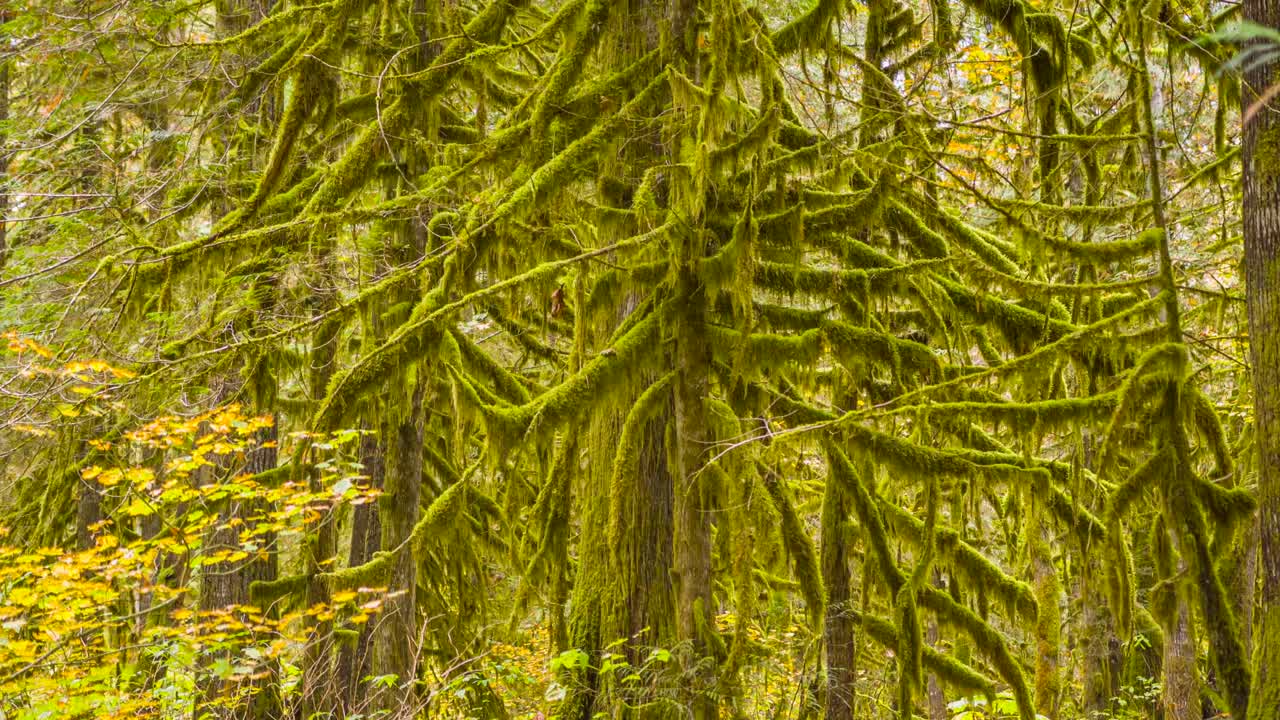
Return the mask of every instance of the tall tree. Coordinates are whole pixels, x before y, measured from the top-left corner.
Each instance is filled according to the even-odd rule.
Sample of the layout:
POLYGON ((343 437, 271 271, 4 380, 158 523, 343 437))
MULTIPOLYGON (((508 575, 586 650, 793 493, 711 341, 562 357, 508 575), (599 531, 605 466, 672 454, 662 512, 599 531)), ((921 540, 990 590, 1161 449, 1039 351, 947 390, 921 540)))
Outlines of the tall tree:
MULTIPOLYGON (((1274 103, 1277 61, 1252 62, 1245 73, 1242 103, 1246 109, 1243 131, 1243 203, 1242 210, 1246 295, 1248 306, 1250 356, 1253 378, 1255 436, 1258 453, 1259 521, 1259 566, 1261 578, 1253 667, 1255 675, 1249 704, 1249 720, 1280 716, 1280 110, 1274 103)), ((1245 18, 1266 28, 1280 29, 1280 4, 1271 0, 1246 0, 1243 5, 1245 18)))

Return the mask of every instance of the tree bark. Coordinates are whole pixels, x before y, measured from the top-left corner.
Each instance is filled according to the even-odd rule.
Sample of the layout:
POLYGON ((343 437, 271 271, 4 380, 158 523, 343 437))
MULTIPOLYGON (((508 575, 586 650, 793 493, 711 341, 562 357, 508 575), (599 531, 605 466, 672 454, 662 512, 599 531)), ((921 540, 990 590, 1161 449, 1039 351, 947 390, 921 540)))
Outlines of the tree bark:
MULTIPOLYGON (((335 679, 333 620, 315 620, 305 645, 302 667, 302 695, 299 708, 302 720, 331 717, 338 712, 339 704, 335 679)), ((329 607, 333 603, 329 587, 322 574, 334 561, 337 551, 335 537, 333 507, 317 508, 318 516, 304 531, 303 551, 307 577, 306 593, 306 607, 329 607)), ((337 356, 339 326, 333 322, 320 322, 312 337, 309 381, 312 398, 322 398, 333 374, 337 356)), ((336 292, 332 282, 330 255, 332 248, 326 243, 320 263, 322 269, 314 304, 314 312, 320 314, 332 307, 336 300, 336 292)), ((323 490, 319 470, 307 467, 309 490, 317 494, 323 490)))
POLYGON ((1082 554, 1084 560, 1079 577, 1080 620, 1078 625, 1079 639, 1082 655, 1080 668, 1082 693, 1081 706, 1087 717, 1094 717, 1105 713, 1115 692, 1111 667, 1111 641, 1115 635, 1112 618, 1104 588, 1104 570, 1096 549, 1093 553, 1086 552, 1082 554))
MULTIPOLYGON (((8 149, 8 137, 3 128, 7 127, 10 114, 10 69, 11 61, 4 57, 0 62, 0 270, 4 269, 8 255, 7 221, 9 206, 9 179, 8 168, 10 159, 8 149)), ((8 23, 12 17, 9 10, 0 10, 0 25, 8 23)), ((8 45, 9 41, 6 36, 0 35, 0 47, 8 45)))
POLYGON ((1175 612, 1165 630, 1165 640, 1163 666, 1164 683, 1161 701, 1164 720, 1201 720, 1200 685, 1196 664, 1197 658, 1197 645, 1192 625, 1193 621, 1190 604, 1183 591, 1178 589, 1175 612))
POLYGON ((854 666, 856 658, 855 628, 851 613, 852 591, 849 564, 849 542, 843 525, 851 512, 843 492, 837 483, 828 480, 825 489, 822 516, 822 535, 821 562, 824 585, 827 595, 823 633, 823 643, 826 660, 826 694, 824 714, 825 720, 854 720, 854 666))
MULTIPOLYGON (((335 673, 336 692, 346 715, 354 715, 361 712, 363 693, 359 692, 360 683, 371 671, 372 622, 361 627, 355 643, 341 647, 336 664, 335 673)), ((366 503, 356 507, 352 514, 348 567, 356 567, 369 562, 381 547, 381 528, 377 503, 366 503)), ((360 460, 364 474, 368 476, 371 487, 380 490, 384 487, 384 466, 382 441, 376 434, 370 433, 361 437, 360 460)))
POLYGON ((1036 640, 1035 691, 1037 711, 1051 720, 1058 720, 1058 702, 1061 691, 1061 662, 1060 633, 1061 623, 1060 586, 1050 544, 1048 513, 1038 498, 1030 498, 1033 507, 1028 530, 1034 591, 1038 607, 1035 632, 1036 640))
MULTIPOLYGON (((373 676, 394 676, 394 682, 380 688, 373 703, 374 708, 385 711, 389 718, 413 718, 417 710, 415 684, 417 673, 418 629, 416 605, 417 572, 416 559, 412 552, 398 552, 388 586, 391 594, 386 600, 374 634, 373 676)), ((419 387, 414 390, 404 418, 391 424, 387 431, 388 447, 384 494, 379 498, 379 516, 381 520, 381 547, 391 550, 399 547, 408 540, 418 519, 423 470, 423 390, 419 387)))
MULTIPOLYGON (((1246 291, 1255 410, 1255 436, 1259 454, 1259 567, 1261 574, 1257 635, 1254 645, 1253 675, 1248 720, 1269 720, 1280 716, 1280 111, 1274 98, 1259 107, 1243 129, 1243 233, 1246 291)), ((1242 96, 1246 109, 1256 104, 1259 96, 1279 81, 1275 61, 1248 68, 1242 96)), ((1270 28, 1280 28, 1280 3, 1276 0, 1244 0, 1243 11, 1246 19, 1270 28)))

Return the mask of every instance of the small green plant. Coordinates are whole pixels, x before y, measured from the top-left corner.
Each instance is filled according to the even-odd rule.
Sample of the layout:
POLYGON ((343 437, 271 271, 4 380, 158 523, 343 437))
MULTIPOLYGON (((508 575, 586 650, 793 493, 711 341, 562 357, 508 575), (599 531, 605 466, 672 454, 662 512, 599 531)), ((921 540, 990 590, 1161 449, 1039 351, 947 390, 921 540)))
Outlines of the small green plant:
POLYGON ((1162 684, 1155 678, 1140 675, 1133 683, 1122 687, 1109 703, 1110 710, 1105 713, 1094 713, 1089 720, 1139 720, 1150 717, 1151 709, 1159 699, 1162 691, 1162 684))

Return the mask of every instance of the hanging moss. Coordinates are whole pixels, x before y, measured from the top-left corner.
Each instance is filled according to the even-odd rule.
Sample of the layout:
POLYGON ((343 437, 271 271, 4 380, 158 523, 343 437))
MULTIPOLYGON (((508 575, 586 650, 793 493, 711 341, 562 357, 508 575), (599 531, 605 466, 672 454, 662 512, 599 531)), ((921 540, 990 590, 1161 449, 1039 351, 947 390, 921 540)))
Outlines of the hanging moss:
POLYGON ((421 555, 430 541, 450 523, 455 522, 462 513, 470 493, 466 478, 474 471, 474 467, 463 474, 459 481, 451 485, 433 500, 414 526, 407 541, 415 555, 421 555))
MULTIPOLYGON (((398 367, 404 358, 426 346, 441 332, 434 326, 444 317, 482 299, 538 278, 552 275, 566 267, 629 246, 641 245, 666 233, 664 226, 634 238, 568 259, 544 263, 526 272, 488 286, 449 303, 443 303, 439 293, 430 293, 419 302, 408 321, 396 330, 389 339, 346 371, 336 374, 325 397, 311 421, 312 427, 333 429, 350 410, 352 402, 370 388, 388 377, 390 368, 398 367)), ((634 343, 626 342, 617 351, 601 356, 599 364, 591 365, 592 370, 579 379, 581 383, 590 383, 593 378, 598 380, 609 358, 625 349, 629 351, 635 349, 634 343)), ((564 403, 575 395, 576 388, 568 390, 561 387, 545 396, 545 401, 559 400, 557 407, 563 409, 564 403)), ((488 414, 499 418, 506 429, 519 424, 520 417, 502 419, 503 413, 488 414)), ((445 273, 450 273, 450 263, 446 260, 445 273)), ((655 324, 646 326, 648 331, 653 331, 655 324)), ((519 413, 524 411, 512 410, 504 413, 519 413)))
POLYGON ((898 699, 901 717, 905 720, 911 720, 913 716, 912 710, 914 698, 923 686, 923 649, 924 645, 920 619, 917 613, 915 594, 915 588, 908 584, 903 586, 898 592, 894 603, 895 621, 898 631, 899 644, 896 650, 899 668, 899 695, 898 699))
POLYGON ((1215 474, 1219 477, 1230 477, 1234 471, 1233 455, 1226 439, 1226 435, 1216 409, 1206 395, 1188 381, 1184 384, 1183 395, 1195 425, 1213 452, 1215 463, 1215 474))
POLYGON ((264 581, 260 580, 251 582, 249 588, 250 601, 259 608, 266 608, 281 600, 286 599, 293 601, 301 598, 305 592, 310 579, 309 575, 301 574, 281 578, 276 580, 264 581))
POLYGON ((889 542, 877 503, 861 478, 842 451, 828 443, 826 451, 831 478, 840 484, 851 499, 851 503, 864 528, 878 566, 891 594, 896 597, 907 580, 894 559, 889 546, 889 542))
MULTIPOLYGON (((940 556, 967 585, 981 588, 1002 603, 1010 615, 1019 615, 1028 619, 1036 618, 1036 601, 1030 585, 1007 574, 986 557, 983 553, 963 541, 958 533, 950 528, 938 527, 936 538, 936 546, 940 556)), ((906 510, 891 502, 882 502, 879 507, 898 535, 919 546, 925 538, 925 523, 906 510)))
POLYGON ((956 603, 947 593, 932 587, 923 587, 920 592, 920 605, 938 614, 939 619, 964 631, 974 643, 977 649, 988 657, 1000 675, 1011 687, 1020 715, 1023 720, 1035 720, 1035 707, 1022 669, 1010 652, 1002 635, 971 610, 956 603))
POLYGON ((638 482, 641 447, 646 426, 659 407, 659 404, 670 398, 670 387, 677 374, 672 372, 665 375, 642 392, 627 414, 617 441, 617 451, 613 461, 610 500, 610 507, 607 538, 609 547, 616 549, 623 547, 627 533, 624 503, 633 496, 632 485, 638 482))
POLYGON ((871 189, 846 197, 842 195, 816 198, 806 193, 804 207, 809 209, 803 213, 803 224, 806 235, 817 236, 827 233, 838 233, 844 237, 851 237, 873 226, 880 217, 882 208, 885 204, 884 197, 889 192, 880 184, 871 189))
POLYGON ((927 345, 836 321, 825 321, 823 325, 823 333, 834 355, 848 367, 859 361, 891 368, 895 376, 912 376, 927 381, 942 377, 942 361, 927 345))
POLYGON ((1215 524, 1221 524, 1231 527, 1250 517, 1257 508, 1257 501, 1248 489, 1239 487, 1229 488, 1198 477, 1195 482, 1196 498, 1215 524))
POLYGON ((597 403, 606 402, 609 388, 617 388, 622 378, 640 373, 651 357, 660 325, 659 318, 661 313, 652 312, 596 357, 584 365, 580 371, 555 387, 527 404, 509 409, 492 407, 482 408, 491 437, 501 447, 519 440, 527 430, 536 425, 547 430, 555 428, 571 417, 578 416, 597 403))
POLYGON ((811 623, 816 627, 823 616, 826 595, 818 562, 818 555, 813 543, 778 476, 768 467, 757 464, 758 475, 781 519, 780 530, 782 541, 793 564, 793 573, 800 585, 811 623))
POLYGON ((565 561, 569 534, 570 501, 573 466, 577 461, 578 443, 571 433, 566 435, 555 449, 551 465, 529 515, 531 527, 535 530, 526 536, 529 545, 534 548, 527 561, 522 586, 528 590, 517 594, 516 607, 522 608, 526 600, 528 591, 564 569, 558 565, 565 561))
POLYGON ((1109 499, 1107 513, 1112 522, 1123 516, 1129 507, 1147 489, 1158 486, 1158 482, 1170 471, 1174 457, 1171 448, 1166 447, 1153 455, 1126 478, 1115 490, 1109 499))
POLYGON ((1046 431, 1057 428, 1068 428, 1110 417, 1119 400, 1117 393, 1103 393, 1092 396, 1039 401, 1023 403, 1009 402, 983 402, 971 401, 941 402, 918 406, 907 406, 897 411, 913 411, 922 417, 929 419, 941 415, 953 415, 966 416, 988 423, 1046 431))
POLYGON ((522 377, 509 371, 464 335, 456 330, 450 330, 457 343, 467 367, 472 373, 485 378, 492 382, 496 390, 504 401, 516 404, 522 404, 530 400, 529 390, 531 383, 522 377))
POLYGON ((572 173, 588 158, 595 154, 621 130, 630 119, 648 105, 666 84, 667 76, 665 72, 653 78, 641 92, 617 112, 536 169, 529 178, 505 199, 485 222, 483 228, 500 222, 555 190, 565 187, 572 173))
POLYGON ((1099 471, 1105 473, 1114 461, 1119 427, 1133 419, 1133 412, 1143 405, 1142 400, 1150 397, 1150 381, 1168 383, 1181 381, 1186 360, 1185 349, 1180 343, 1165 343, 1144 353, 1126 379, 1119 392, 1121 398, 1107 424, 1099 450, 1099 471))
MULTIPOLYGON (((993 700, 995 695, 995 687, 993 682, 980 672, 952 656, 925 645, 922 649, 923 667, 957 690, 964 692, 980 693, 993 700)), ((896 652, 900 645, 897 628, 892 622, 850 609, 846 611, 847 615, 862 627, 874 641, 886 648, 896 652)))
POLYGON ((871 294, 880 295, 912 275, 924 275, 946 261, 935 259, 872 270, 826 270, 761 261, 755 264, 754 282, 762 288, 792 296, 801 293, 824 296, 833 299, 842 298, 845 293, 862 288, 867 288, 871 294))
POLYGON ((1074 260, 1099 264, 1129 261, 1152 254, 1159 242, 1160 233, 1149 230, 1131 239, 1106 242, 1079 242, 1037 233, 1030 233, 1030 240, 1055 252, 1064 254, 1074 260))
POLYGON ((283 91, 284 107, 267 163, 252 196, 224 219, 214 231, 214 237, 220 237, 253 217, 262 206, 268 196, 276 189, 293 154, 294 145, 301 134, 302 126, 312 107, 310 100, 302 96, 306 92, 299 79, 295 77, 286 81, 283 91))
POLYGON ((736 331, 707 325, 706 333, 715 358, 723 362, 738 361, 748 377, 754 377, 761 373, 790 368, 807 368, 815 365, 823 349, 823 333, 819 330, 811 330, 795 335, 781 335, 769 333, 754 333, 744 337, 736 331))
POLYGON ((331 591, 337 591, 365 587, 385 586, 396 561, 396 553, 388 551, 380 551, 375 553, 370 561, 360 565, 324 573, 320 576, 328 583, 331 591))
POLYGON ((710 154, 709 159, 712 172, 720 173, 737 171, 744 158, 751 158, 773 144, 780 125, 781 117, 779 110, 776 106, 772 106, 757 119, 755 124, 731 142, 716 148, 710 154))
POLYGON ((827 45, 830 31, 830 26, 842 8, 843 0, 816 0, 809 10, 781 28, 769 38, 773 50, 779 58, 804 50, 821 50, 827 45))
POLYGON ((850 425, 842 428, 845 437, 869 455, 916 477, 922 474, 953 476, 965 475, 974 469, 974 463, 968 458, 952 451, 937 450, 857 425, 850 425))
POLYGON ((950 254, 947 241, 939 234, 925 225, 917 215, 899 201, 895 199, 890 203, 886 213, 886 217, 889 223, 903 233, 919 252, 923 256, 927 258, 945 258, 950 254))

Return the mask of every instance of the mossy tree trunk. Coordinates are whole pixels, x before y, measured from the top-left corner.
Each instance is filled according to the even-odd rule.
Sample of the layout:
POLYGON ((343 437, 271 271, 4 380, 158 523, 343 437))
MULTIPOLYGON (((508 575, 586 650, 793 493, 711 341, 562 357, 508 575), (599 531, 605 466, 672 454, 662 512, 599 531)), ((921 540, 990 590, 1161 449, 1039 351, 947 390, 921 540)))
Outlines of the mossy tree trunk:
POLYGON ((844 526, 851 513, 845 494, 837 483, 828 482, 825 488, 822 515, 822 535, 821 560, 824 585, 827 593, 826 613, 824 618, 823 639, 826 667, 826 691, 824 720, 853 720, 855 692, 854 683, 854 667, 856 659, 856 636, 852 610, 853 594, 850 573, 850 551, 848 534, 844 526))
POLYGON ((1174 590, 1179 597, 1172 608, 1172 616, 1165 620, 1165 641, 1162 668, 1163 683, 1161 701, 1164 720, 1200 720, 1202 716, 1200 697, 1200 684, 1197 666, 1197 646, 1190 604, 1184 592, 1174 590))
POLYGON ((1036 645, 1035 686, 1037 711, 1051 720, 1057 720, 1059 713, 1058 705, 1061 692, 1061 652, 1060 633, 1061 623, 1060 586, 1052 550, 1049 515, 1041 498, 1029 498, 1032 511, 1026 530, 1031 559, 1031 571, 1038 612, 1035 629, 1036 645))
MULTIPOLYGON (((355 640, 342 644, 335 666, 335 692, 344 713, 349 716, 362 713, 363 703, 362 681, 371 673, 372 623, 365 623, 355 640)), ((351 519, 348 567, 359 567, 372 560, 381 547, 381 535, 380 520, 376 503, 364 503, 353 510, 351 519)), ((371 488, 381 490, 384 485, 384 466, 382 441, 378 434, 369 432, 361 438, 359 453, 362 473, 367 476, 371 488)))
MULTIPOLYGON (((1261 575, 1257 636, 1255 640, 1249 720, 1267 720, 1280 716, 1280 113, 1273 98, 1258 107, 1244 128, 1243 155, 1243 226, 1245 273, 1255 410, 1255 433, 1259 456, 1259 563, 1261 575)), ((1244 104, 1249 107, 1280 80, 1276 71, 1280 64, 1273 61, 1252 67, 1245 76, 1244 104)), ((1275 0, 1244 0, 1244 17, 1269 28, 1280 28, 1280 3, 1275 0)))
MULTIPOLYGON (((312 624, 304 651, 302 675, 301 717, 327 718, 335 715, 339 708, 333 652, 334 641, 332 620, 309 620, 312 624)), ((322 572, 331 567, 337 553, 333 513, 327 508, 316 508, 316 519, 307 525, 303 540, 303 557, 307 579, 305 594, 305 608, 330 607, 331 592, 322 572)), ((309 385, 312 398, 322 397, 333 374, 336 361, 339 325, 334 322, 321 322, 312 336, 309 385)), ((322 313, 334 304, 336 292, 331 280, 332 275, 331 248, 326 247, 320 260, 321 270, 314 301, 316 314, 322 313)), ((311 492, 319 494, 324 490, 318 469, 308 468, 308 485, 311 492)))
MULTIPOLYGON (((419 632, 417 617, 417 564, 413 552, 396 552, 388 585, 389 592, 375 630, 372 669, 373 676, 388 678, 377 691, 372 703, 373 709, 383 711, 391 718, 412 718, 417 712, 416 682, 419 632)), ((423 390, 415 387, 400 417, 390 419, 384 430, 388 445, 384 491, 379 500, 381 531, 380 546, 390 551, 407 542, 418 519, 423 472, 423 390)))
MULTIPOLYGON (((708 395, 709 363, 708 348, 703 339, 705 297, 694 268, 696 260, 688 259, 679 270, 675 336, 677 373, 675 404, 675 427, 678 444, 675 501, 675 542, 674 571, 677 596, 677 638, 692 647, 686 672, 692 676, 687 682, 688 700, 693 720, 712 720, 717 717, 716 682, 717 662, 712 653, 715 624, 711 582, 711 507, 706 475, 702 471, 708 444, 703 402, 708 395)), ((688 238, 687 258, 693 258, 694 238, 688 238)))

